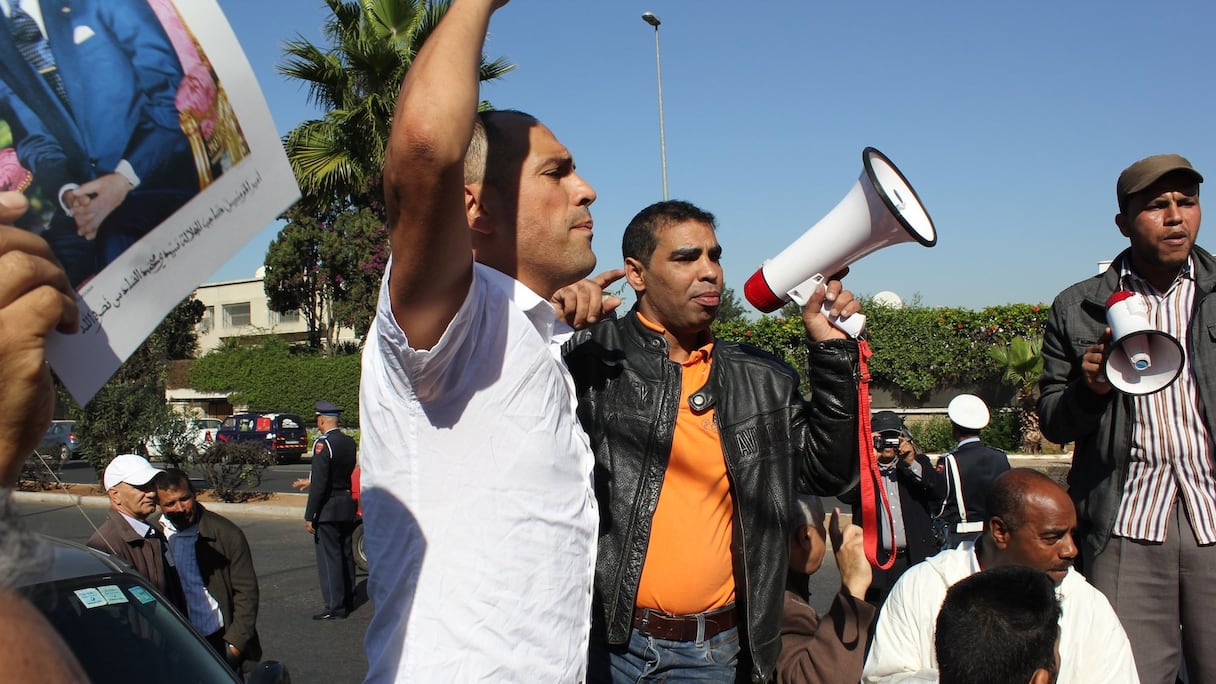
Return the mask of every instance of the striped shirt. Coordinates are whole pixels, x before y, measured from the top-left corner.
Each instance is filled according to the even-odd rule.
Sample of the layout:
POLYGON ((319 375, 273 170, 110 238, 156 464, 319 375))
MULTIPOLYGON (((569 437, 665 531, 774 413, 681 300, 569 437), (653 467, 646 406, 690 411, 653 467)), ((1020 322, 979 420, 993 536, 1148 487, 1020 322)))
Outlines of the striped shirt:
MULTIPOLYGON (((1199 544, 1216 543, 1216 468, 1213 463, 1213 443, 1199 400, 1195 371, 1188 360, 1184 360, 1184 368, 1177 381, 1157 393, 1135 396, 1129 459, 1130 465, 1113 531, 1116 536, 1151 542, 1164 542, 1172 505, 1179 499, 1185 505, 1199 544)), ((1173 336, 1186 347, 1195 291, 1193 265, 1189 259, 1170 288, 1162 294, 1124 263, 1120 274, 1123 289, 1143 296, 1152 326, 1173 336)))

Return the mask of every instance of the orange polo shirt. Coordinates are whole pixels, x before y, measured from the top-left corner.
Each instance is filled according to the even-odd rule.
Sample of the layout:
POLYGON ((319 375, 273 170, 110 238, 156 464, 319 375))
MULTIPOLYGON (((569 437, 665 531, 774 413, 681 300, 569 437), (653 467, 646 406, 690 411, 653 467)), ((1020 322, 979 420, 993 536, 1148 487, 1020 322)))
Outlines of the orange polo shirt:
MULTIPOLYGON (((706 384, 711 369, 713 340, 693 352, 683 366, 681 397, 668 466, 653 518, 647 556, 643 567, 636 606, 678 614, 692 614, 723 607, 735 600, 735 589, 731 551, 733 524, 733 505, 727 471, 713 410, 693 411, 688 397, 706 384)), ((660 334, 663 329, 639 315, 639 321, 660 334)))

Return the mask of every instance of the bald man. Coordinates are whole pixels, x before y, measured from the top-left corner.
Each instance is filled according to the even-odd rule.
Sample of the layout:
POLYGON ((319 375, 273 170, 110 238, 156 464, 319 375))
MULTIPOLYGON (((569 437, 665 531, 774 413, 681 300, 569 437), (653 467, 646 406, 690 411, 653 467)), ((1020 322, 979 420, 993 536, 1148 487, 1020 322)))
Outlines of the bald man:
POLYGON ((1056 586, 1062 608, 1060 647, 1061 661, 1058 684, 1092 682, 1139 683, 1127 636, 1108 601, 1072 567, 1078 551, 1073 537, 1077 522, 1075 510, 1067 493, 1050 478, 1034 470, 1021 468, 1010 470, 996 479, 989 490, 986 505, 988 515, 982 536, 976 542, 965 542, 910 569, 894 587, 879 617, 874 641, 863 672, 863 682, 891 682, 938 669, 933 637, 937 615, 949 588, 960 580, 986 569, 1017 564, 1045 572, 1056 586))

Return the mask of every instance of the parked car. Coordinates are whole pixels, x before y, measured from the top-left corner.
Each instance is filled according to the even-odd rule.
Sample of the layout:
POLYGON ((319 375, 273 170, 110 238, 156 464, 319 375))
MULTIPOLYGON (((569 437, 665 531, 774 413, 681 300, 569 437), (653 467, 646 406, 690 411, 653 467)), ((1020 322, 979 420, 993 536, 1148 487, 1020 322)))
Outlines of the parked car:
MULTIPOLYGON (((182 455, 186 461, 193 463, 198 455, 207 451, 215 443, 217 434, 222 425, 222 421, 214 418, 193 418, 187 420, 185 434, 186 442, 182 455)), ((144 446, 147 458, 160 458, 164 446, 161 437, 153 436, 146 440, 144 446)))
POLYGON ((69 460, 79 458, 79 441, 74 431, 76 421, 70 420, 54 420, 49 427, 37 449, 38 454, 52 463, 61 467, 69 460))
POLYGON ((308 437, 304 421, 298 415, 286 413, 266 412, 237 413, 224 420, 216 435, 216 439, 221 442, 257 441, 263 444, 265 449, 273 456, 276 463, 298 461, 308 448, 308 437))
MULTIPOLYGON (((51 622, 93 683, 139 681, 162 682, 187 682, 195 684, 241 684, 242 680, 149 582, 124 563, 108 555, 71 542, 45 537, 41 538, 51 547, 52 559, 48 566, 22 576, 16 588, 51 622)), ((284 665, 269 660, 254 667, 245 684, 267 684, 291 681, 284 665)))

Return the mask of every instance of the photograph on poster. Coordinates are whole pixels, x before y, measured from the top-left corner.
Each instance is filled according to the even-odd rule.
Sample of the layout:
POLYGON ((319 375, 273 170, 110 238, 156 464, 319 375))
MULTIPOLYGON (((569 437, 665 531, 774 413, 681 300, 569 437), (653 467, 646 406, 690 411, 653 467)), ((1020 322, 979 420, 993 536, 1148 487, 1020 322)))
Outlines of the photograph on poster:
POLYGON ((81 333, 52 340, 49 356, 54 369, 77 401, 86 402, 167 313, 254 234, 291 204, 299 194, 262 95, 238 43, 214 1, 129 0, 0 0, 0 188, 25 192, 31 207, 17 224, 44 237, 62 264, 81 300, 81 333))

